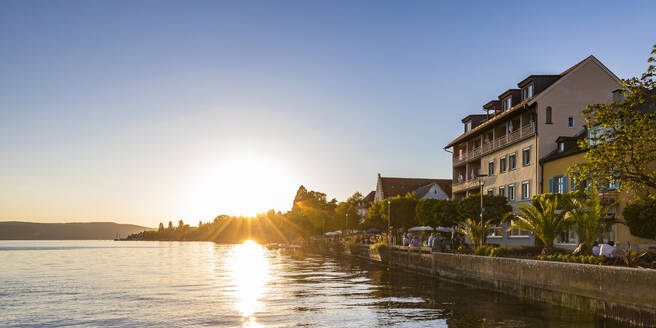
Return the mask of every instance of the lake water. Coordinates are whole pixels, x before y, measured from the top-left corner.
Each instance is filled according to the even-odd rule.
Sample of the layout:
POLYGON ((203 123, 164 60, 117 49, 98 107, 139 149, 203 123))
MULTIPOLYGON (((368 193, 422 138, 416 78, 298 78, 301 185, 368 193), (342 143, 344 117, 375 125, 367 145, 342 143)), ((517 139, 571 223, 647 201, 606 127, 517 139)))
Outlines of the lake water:
POLYGON ((378 327, 383 326, 406 327, 610 327, 614 324, 584 313, 543 304, 531 304, 506 295, 470 288, 457 284, 429 279, 406 272, 388 272, 384 266, 345 257, 340 259, 314 255, 288 254, 278 251, 269 251, 255 244, 225 245, 203 242, 36 241, 0 241, 0 327, 174 327, 178 326, 245 327, 378 327))

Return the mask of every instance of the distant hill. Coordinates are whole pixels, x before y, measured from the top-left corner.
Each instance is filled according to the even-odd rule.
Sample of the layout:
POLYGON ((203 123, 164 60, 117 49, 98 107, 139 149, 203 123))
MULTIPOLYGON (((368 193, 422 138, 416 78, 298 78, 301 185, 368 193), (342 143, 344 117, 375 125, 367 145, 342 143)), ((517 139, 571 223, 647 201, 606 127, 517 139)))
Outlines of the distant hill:
POLYGON ((108 240, 116 238, 117 234, 123 238, 130 234, 146 230, 151 230, 151 228, 129 224, 119 224, 111 222, 60 223, 38 223, 11 221, 0 222, 0 240, 108 240))

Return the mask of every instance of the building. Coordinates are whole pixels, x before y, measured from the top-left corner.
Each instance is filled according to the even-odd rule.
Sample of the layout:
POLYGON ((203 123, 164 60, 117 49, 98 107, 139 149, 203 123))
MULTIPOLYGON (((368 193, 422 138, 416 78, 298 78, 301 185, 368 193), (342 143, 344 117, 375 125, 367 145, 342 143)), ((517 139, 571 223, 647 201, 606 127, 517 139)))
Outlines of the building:
MULTIPOLYGON (((483 192, 493 195, 502 195, 508 198, 509 204, 515 208, 519 204, 528 203, 534 194, 543 192, 542 173, 537 161, 555 150, 558 138, 575 136, 584 127, 584 120, 580 113, 588 104, 612 102, 612 92, 618 89, 620 80, 594 56, 590 56, 558 75, 530 75, 517 84, 518 89, 509 89, 482 106, 486 114, 469 115, 462 120, 464 130, 462 134, 444 147, 453 151, 452 163, 453 175, 452 199, 461 199, 471 194, 478 194, 482 186, 483 192)), ((533 237, 527 232, 519 230, 507 231, 501 227, 487 239, 489 243, 507 246, 534 245, 533 237)))
POLYGON ((371 205, 371 204, 374 200, 375 195, 375 191, 372 191, 366 195, 358 204, 356 207, 356 210, 360 218, 364 218, 366 215, 371 205))
MULTIPOLYGON (((586 137, 587 130, 583 129, 576 136, 561 136, 556 139, 555 149, 540 160, 542 176, 542 188, 543 192, 566 193, 587 187, 575 185, 572 177, 568 177, 568 169, 574 165, 586 162, 585 151, 579 148, 579 142, 586 137)), ((612 181, 603 187, 599 195, 602 204, 610 205, 616 201, 620 201, 608 211, 607 215, 621 221, 623 220, 622 211, 626 206, 630 197, 627 193, 617 191, 620 186, 618 182, 612 181)), ((656 241, 633 236, 627 226, 622 224, 616 224, 611 227, 610 231, 602 236, 603 241, 613 241, 619 244, 625 244, 629 242, 636 247, 641 248, 654 245, 656 241)), ((555 242, 556 246, 567 248, 574 248, 580 243, 574 228, 570 228, 562 233, 555 242)), ((656 111, 656 107, 647 104, 637 109, 644 113, 656 111)), ((621 95, 617 92, 613 93, 614 100, 621 95)))
POLYGON ((450 199, 452 182, 450 179, 409 178, 387 177, 382 177, 380 173, 378 175, 374 201, 380 201, 388 198, 392 198, 398 196, 404 196, 408 193, 415 192, 417 199, 429 198, 436 199, 450 199))

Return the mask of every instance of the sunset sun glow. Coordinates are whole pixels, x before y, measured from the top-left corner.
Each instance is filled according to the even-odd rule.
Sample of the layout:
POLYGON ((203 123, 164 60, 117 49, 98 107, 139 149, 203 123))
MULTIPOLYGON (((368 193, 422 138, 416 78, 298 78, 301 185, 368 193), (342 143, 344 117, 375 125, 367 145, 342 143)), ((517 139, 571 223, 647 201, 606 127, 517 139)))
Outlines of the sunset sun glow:
POLYGON ((185 212, 193 216, 204 218, 211 217, 221 214, 253 216, 258 213, 263 213, 270 209, 287 210, 291 205, 289 200, 297 187, 293 178, 284 164, 277 160, 254 154, 242 154, 219 160, 212 164, 199 167, 187 194, 187 198, 185 202, 185 212))

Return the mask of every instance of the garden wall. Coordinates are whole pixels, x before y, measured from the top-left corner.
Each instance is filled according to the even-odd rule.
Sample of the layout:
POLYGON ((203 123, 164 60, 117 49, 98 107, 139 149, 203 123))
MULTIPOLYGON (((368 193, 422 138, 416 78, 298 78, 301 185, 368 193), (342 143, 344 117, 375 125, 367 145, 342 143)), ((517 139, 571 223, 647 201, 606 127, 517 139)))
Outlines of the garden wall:
POLYGON ((393 266, 428 276, 443 278, 522 297, 526 299, 535 300, 593 313, 605 317, 642 326, 656 327, 656 270, 532 260, 445 253, 431 253, 429 249, 418 250, 405 247, 396 247, 391 251, 385 251, 381 254, 369 249, 367 245, 360 245, 351 249, 354 255, 368 260, 388 263, 393 266), (391 254, 391 264, 387 261, 391 254))

